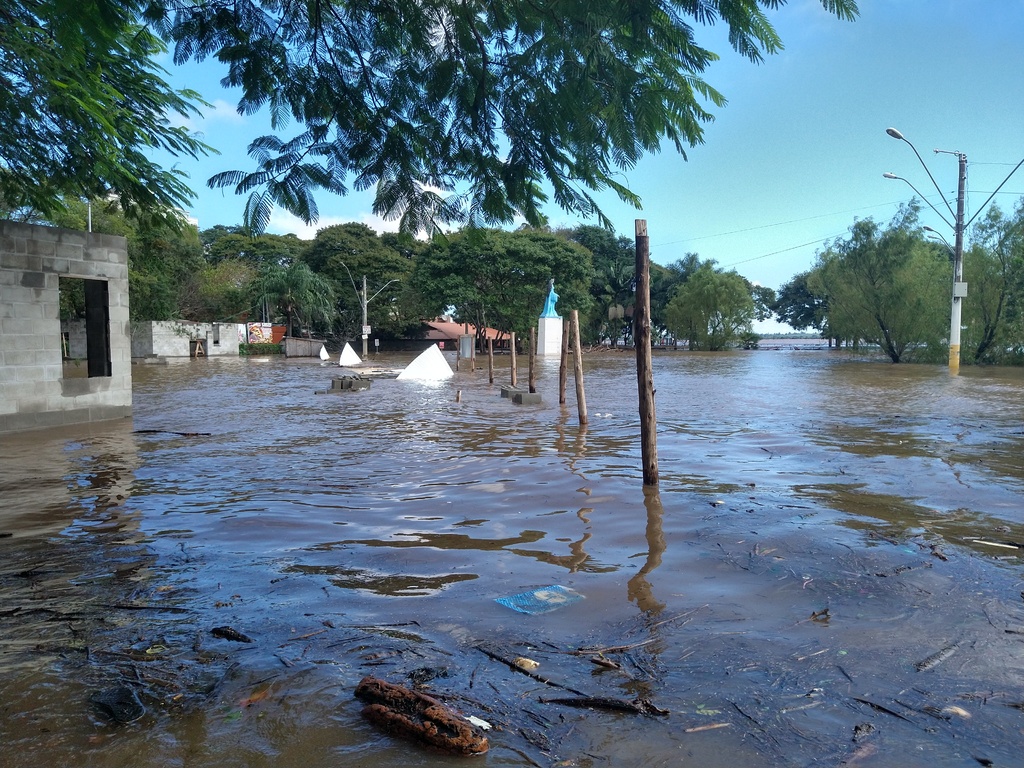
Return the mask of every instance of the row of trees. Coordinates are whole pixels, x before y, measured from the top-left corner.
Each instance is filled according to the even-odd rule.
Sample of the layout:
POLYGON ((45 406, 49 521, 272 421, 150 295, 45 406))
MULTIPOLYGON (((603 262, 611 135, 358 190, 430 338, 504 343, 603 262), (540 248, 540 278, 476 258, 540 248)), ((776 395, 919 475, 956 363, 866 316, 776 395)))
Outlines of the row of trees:
MULTIPOLYGON (((457 321, 525 336, 544 304, 549 278, 556 281, 560 313, 579 310, 584 343, 629 343, 634 290, 635 247, 633 241, 592 225, 565 230, 524 227, 517 231, 471 229, 425 241, 393 233, 379 235, 365 225, 353 223, 323 228, 311 242, 289 235, 250 236, 241 226, 218 226, 199 232, 193 227, 170 227, 164 218, 126 214, 115 201, 93 201, 91 208, 93 230, 126 236, 128 241, 132 320, 284 321, 295 336, 307 332, 353 340, 361 333, 363 303, 375 334, 385 338, 416 336, 425 320, 450 313, 457 321)), ((715 350, 752 339, 751 320, 767 316, 773 294, 754 287, 735 272, 726 272, 692 254, 666 267, 652 265, 652 312, 657 335, 666 341, 681 339, 693 350, 715 350)), ((46 220, 61 226, 85 228, 90 205, 70 200, 64 213, 46 220)))
MULTIPOLYGON (((952 250, 948 243, 928 239, 918 220, 919 206, 915 201, 901 209, 885 228, 870 219, 855 222, 848 237, 831 242, 819 254, 814 268, 798 275, 781 287, 772 308, 778 319, 797 329, 816 329, 826 337, 851 344, 866 343, 877 345, 894 362, 906 361, 941 362, 947 357, 952 283, 952 250)), ((961 358, 964 362, 1001 363, 1024 361, 1024 199, 1009 216, 993 205, 973 228, 964 256, 964 278, 970 290, 962 308, 961 358)))
MULTIPOLYGON (((323 228, 311 242, 289 235, 250 236, 241 226, 219 226, 199 232, 193 227, 168 225, 165 216, 126 214, 115 201, 96 201, 90 206, 94 230, 127 236, 132 319, 227 321, 286 321, 293 335, 308 332, 346 339, 359 337, 365 300, 368 322, 381 338, 414 337, 425 320, 449 313, 458 321, 524 336, 542 308, 549 278, 555 279, 560 296, 558 311, 579 310, 584 343, 630 343, 634 285, 635 243, 600 227, 583 226, 572 229, 523 228, 519 230, 470 229, 425 241, 394 233, 377 234, 365 225, 353 223, 323 228)), ((797 275, 774 293, 691 253, 666 266, 651 265, 652 320, 656 339, 707 352, 756 343, 752 321, 774 318, 799 330, 814 330, 839 343, 876 345, 893 361, 944 361, 947 354, 952 252, 948 244, 929 239, 918 221, 919 206, 913 201, 884 226, 870 219, 854 222, 848 236, 826 244, 812 269, 797 275)), ((968 363, 1024 362, 1024 200, 1009 216, 993 205, 973 228, 963 263, 970 292, 964 304, 961 358, 968 363)), ((70 201, 64 213, 47 220, 58 225, 84 228, 88 211, 85 203, 70 201)))

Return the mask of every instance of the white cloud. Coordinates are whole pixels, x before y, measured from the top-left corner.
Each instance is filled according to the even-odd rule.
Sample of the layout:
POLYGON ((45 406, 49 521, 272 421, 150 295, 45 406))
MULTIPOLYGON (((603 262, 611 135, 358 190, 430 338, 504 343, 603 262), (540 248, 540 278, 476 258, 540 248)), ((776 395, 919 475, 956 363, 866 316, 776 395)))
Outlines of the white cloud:
POLYGON ((245 117, 238 112, 236 106, 230 102, 222 99, 216 99, 211 102, 212 107, 203 108, 204 117, 206 121, 214 120, 231 123, 240 124, 247 122, 245 117))
POLYGON ((318 231, 327 227, 355 222, 365 224, 379 234, 386 232, 398 232, 398 221, 387 221, 371 213, 361 212, 351 216, 322 216, 316 223, 311 225, 307 224, 297 217, 280 208, 275 208, 271 215, 270 221, 267 228, 268 232, 279 234, 294 234, 301 239, 308 240, 314 239, 318 231))
POLYGON ((213 124, 244 125, 247 121, 245 117, 237 112, 235 105, 223 99, 216 99, 210 102, 211 106, 207 107, 203 106, 199 107, 201 114, 189 117, 174 116, 173 122, 177 125, 184 127, 191 132, 202 132, 213 124))

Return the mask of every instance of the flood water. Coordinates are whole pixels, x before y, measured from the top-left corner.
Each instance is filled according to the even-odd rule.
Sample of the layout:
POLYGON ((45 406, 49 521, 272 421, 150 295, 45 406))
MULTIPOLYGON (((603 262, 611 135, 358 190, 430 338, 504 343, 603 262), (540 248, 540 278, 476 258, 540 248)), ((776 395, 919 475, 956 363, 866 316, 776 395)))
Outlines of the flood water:
MULTIPOLYGON (((646 493, 641 483, 635 365, 630 353, 591 353, 584 357, 589 426, 578 427, 571 369, 568 407, 557 404, 557 361, 543 361, 537 378, 543 404, 518 406, 498 394, 509 373, 505 357, 491 385, 485 367, 435 385, 375 378, 367 391, 322 394, 339 369, 316 361, 213 359, 135 366, 132 421, 0 437, 0 766, 112 766, 442 766, 456 759, 384 733, 364 718, 352 691, 365 674, 425 690, 462 713, 490 722, 488 754, 466 759, 479 766, 1018 766, 1024 741, 1024 453, 1024 370, 893 366, 832 352, 781 350, 721 354, 659 353, 654 357, 661 487, 646 493), (575 590, 583 599, 539 616, 517 613, 495 599, 553 585, 575 590), (121 724, 94 701, 99 691, 126 690, 145 713, 121 724), (576 696, 649 702, 665 714, 644 714, 555 703, 576 696), (523 656, 541 664, 530 677, 501 662, 523 656), (253 641, 238 643, 210 631, 225 626, 253 641)), ((372 364, 398 370, 411 358, 380 356, 372 364)))

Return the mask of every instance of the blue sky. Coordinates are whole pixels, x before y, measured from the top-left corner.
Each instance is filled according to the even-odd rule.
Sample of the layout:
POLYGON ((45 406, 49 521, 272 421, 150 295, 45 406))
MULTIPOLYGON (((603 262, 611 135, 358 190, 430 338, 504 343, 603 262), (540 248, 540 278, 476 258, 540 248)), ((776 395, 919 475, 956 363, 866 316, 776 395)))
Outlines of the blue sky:
MULTIPOLYGON (((653 260, 666 265, 691 251, 774 289, 812 266, 825 241, 845 236, 856 219, 871 218, 886 223, 914 193, 905 183, 882 178, 887 171, 906 178, 942 210, 944 205, 910 147, 886 135, 885 128, 895 126, 915 145, 948 200, 956 201, 957 158, 931 150, 963 151, 968 157, 968 218, 1024 156, 1024 0, 860 0, 860 19, 845 23, 826 13, 817 0, 793 0, 770 16, 785 45, 785 51, 755 66, 729 49, 723 28, 701 29, 697 38, 721 56, 704 78, 730 101, 705 128, 705 143, 688 151, 688 162, 671 149, 647 158, 625 175, 628 185, 644 199, 639 212, 609 194, 597 198, 620 234, 632 236, 635 218, 647 219, 653 260)), ((190 212, 203 228, 241 223, 245 200, 227 191, 207 189, 204 181, 219 170, 253 167, 244 150, 251 139, 268 131, 264 117, 237 115, 231 93, 219 87, 220 65, 211 62, 170 69, 174 85, 196 89, 214 106, 191 125, 223 154, 195 162, 180 159, 177 166, 189 173, 198 197, 190 212)), ((278 210, 269 231, 311 237, 320 226, 359 220, 381 231, 395 227, 372 216, 369 193, 345 197, 321 196, 319 223, 311 228, 278 210)), ((1020 169, 994 199, 1006 211, 1024 195, 1024 168, 1020 169)), ((552 205, 547 212, 553 225, 574 225, 580 221, 552 205)), ((952 239, 950 228, 926 207, 921 220, 952 239)))

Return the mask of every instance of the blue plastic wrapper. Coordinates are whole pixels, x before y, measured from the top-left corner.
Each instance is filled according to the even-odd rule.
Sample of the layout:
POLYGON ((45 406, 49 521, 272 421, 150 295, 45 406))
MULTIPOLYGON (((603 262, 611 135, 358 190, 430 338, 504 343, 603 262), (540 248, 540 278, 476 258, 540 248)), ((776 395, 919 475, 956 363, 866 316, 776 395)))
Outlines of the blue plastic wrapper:
POLYGON ((559 585, 553 585, 506 597, 496 598, 496 602, 518 612, 531 615, 536 615, 550 612, 584 599, 584 596, 573 590, 559 585))

